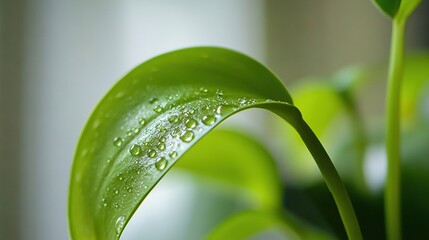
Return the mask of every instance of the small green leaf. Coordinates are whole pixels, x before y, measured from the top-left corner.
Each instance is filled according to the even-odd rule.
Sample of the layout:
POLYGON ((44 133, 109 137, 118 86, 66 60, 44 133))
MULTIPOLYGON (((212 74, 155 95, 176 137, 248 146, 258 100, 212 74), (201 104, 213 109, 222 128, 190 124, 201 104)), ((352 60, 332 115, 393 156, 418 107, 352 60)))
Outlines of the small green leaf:
POLYGON ((183 156, 176 166, 192 173, 206 179, 211 180, 226 186, 228 189, 233 188, 235 193, 238 192, 254 201, 251 202, 257 207, 272 210, 276 210, 281 208, 282 192, 282 186, 280 177, 273 158, 262 145, 251 138, 239 132, 230 130, 215 130, 204 138, 198 143, 198 147, 192 148, 183 156))
POLYGON ((263 231, 270 230, 276 230, 280 233, 287 239, 312 239, 316 240, 329 239, 333 239, 333 237, 321 231, 304 224, 285 214, 257 211, 248 211, 239 213, 231 217, 219 225, 215 230, 211 232, 207 239, 214 240, 247 239, 263 231))
POLYGON ((401 0, 373 0, 374 5, 375 5, 383 12, 387 15, 393 18, 394 18, 397 12, 401 3, 401 0))
POLYGON ((290 121, 299 120, 301 116, 298 110, 292 105, 291 97, 278 79, 261 64, 246 56, 236 52, 219 48, 202 47, 181 50, 165 54, 152 59, 133 70, 113 87, 94 110, 84 129, 76 150, 71 176, 69 194, 69 225, 71 237, 75 239, 118 239, 126 224, 141 202, 161 178, 186 151, 215 126, 233 113, 252 107, 263 107, 278 113, 290 121))

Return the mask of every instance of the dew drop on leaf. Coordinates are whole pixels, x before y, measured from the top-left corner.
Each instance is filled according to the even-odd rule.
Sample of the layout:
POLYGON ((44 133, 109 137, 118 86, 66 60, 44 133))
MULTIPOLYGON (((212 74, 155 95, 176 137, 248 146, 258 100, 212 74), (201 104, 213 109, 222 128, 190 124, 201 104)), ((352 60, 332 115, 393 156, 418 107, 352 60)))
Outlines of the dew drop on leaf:
POLYGON ((140 128, 136 127, 131 130, 136 134, 140 132, 140 128))
POLYGON ((143 126, 146 122, 146 120, 142 118, 141 120, 140 118, 139 124, 143 126))
POLYGON ((163 142, 159 142, 157 146, 158 149, 161 150, 161 151, 165 149, 165 144, 163 142))
MULTIPOLYGON (((116 233, 118 236, 121 232, 121 231, 125 224, 125 216, 121 216, 119 217, 117 218, 119 219, 116 219, 115 227, 116 233)), ((115 206, 117 205, 116 203, 115 206)))
POLYGON ((164 170, 167 165, 167 160, 165 158, 161 157, 160 159, 159 157, 155 163, 155 167, 159 170, 161 171, 164 170))
POLYGON ((185 131, 185 133, 184 131, 180 137, 181 140, 185 142, 189 142, 193 140, 194 138, 194 133, 191 131, 185 131))
POLYGON ((203 93, 208 93, 208 89, 203 87, 199 89, 201 90, 200 91, 203 93))
POLYGON ((137 156, 141 153, 141 149, 139 145, 135 144, 130 148, 130 150, 129 151, 131 155, 136 156, 137 156))
POLYGON ((231 112, 237 109, 233 106, 229 105, 221 105, 216 108, 215 113, 218 115, 224 115, 229 112, 231 112))
POLYGON ((188 129, 192 129, 196 127, 198 123, 197 122, 195 119, 191 118, 187 120, 186 119, 185 125, 188 129))
POLYGON ((149 99, 149 103, 152 104, 156 103, 158 100, 158 98, 154 98, 156 97, 149 99))
POLYGON ((122 146, 124 140, 122 138, 118 137, 116 137, 115 139, 114 137, 113 144, 118 147, 122 146))
POLYGON ((217 118, 212 115, 208 115, 204 116, 202 120, 203 124, 207 125, 208 126, 209 126, 214 124, 216 120, 216 119, 217 118))
POLYGON ((216 95, 218 99, 222 98, 224 94, 223 95, 223 91, 219 90, 217 90, 216 93, 216 95))
POLYGON ((170 153, 169 156, 169 157, 173 159, 177 157, 178 155, 179 154, 175 151, 174 151, 170 153))
POLYGON ((158 113, 162 112, 163 109, 162 106, 158 105, 156 106, 155 106, 153 110, 158 113))
POLYGON ((148 156, 152 158, 155 157, 157 153, 156 152, 154 149, 152 149, 148 151, 148 156))
POLYGON ((176 123, 179 121, 179 117, 175 115, 173 115, 169 117, 168 120, 171 124, 176 123))

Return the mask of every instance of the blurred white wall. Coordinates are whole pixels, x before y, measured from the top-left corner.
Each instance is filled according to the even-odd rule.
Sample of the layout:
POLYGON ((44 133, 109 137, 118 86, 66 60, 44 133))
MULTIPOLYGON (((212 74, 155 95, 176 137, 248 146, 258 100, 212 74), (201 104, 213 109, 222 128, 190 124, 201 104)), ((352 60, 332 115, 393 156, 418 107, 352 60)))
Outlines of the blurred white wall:
MULTIPOLYGON (((228 47, 244 52, 261 60, 264 58, 264 14, 263 1, 234 0, 202 1, 193 0, 179 1, 144 1, 130 0, 126 1, 48 0, 28 1, 25 12, 27 26, 25 32, 23 97, 22 108, 22 143, 20 147, 22 164, 20 225, 21 239, 67 239, 66 208, 69 173, 74 149, 81 129, 94 106, 114 82, 136 65, 153 56, 173 49, 199 45, 215 45, 228 47)), ((142 226, 137 225, 140 231, 145 231, 142 226)), ((131 230, 129 237, 136 236, 131 230)))

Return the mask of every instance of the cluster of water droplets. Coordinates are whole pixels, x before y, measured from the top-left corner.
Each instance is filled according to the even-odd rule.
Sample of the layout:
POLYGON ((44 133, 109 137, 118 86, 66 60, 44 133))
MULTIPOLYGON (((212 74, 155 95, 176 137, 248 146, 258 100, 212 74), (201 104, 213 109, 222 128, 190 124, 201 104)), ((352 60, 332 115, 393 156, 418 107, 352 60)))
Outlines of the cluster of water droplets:
MULTIPOLYGON (((134 196, 133 201, 140 201, 139 195, 150 187, 152 177, 164 172, 187 148, 189 144, 208 131, 223 118, 239 108, 242 108, 257 102, 254 98, 230 98, 221 90, 214 91, 203 87, 195 90, 193 96, 188 96, 189 100, 184 100, 183 96, 171 96, 166 99, 161 100, 157 97, 150 98, 147 103, 153 111, 149 115, 146 111, 136 122, 135 126, 125 131, 124 135, 113 138, 113 145, 119 148, 126 148, 131 160, 134 164, 132 170, 139 175, 145 174, 143 182, 136 183, 135 179, 125 179, 123 175, 119 174, 117 178, 122 184, 123 188, 107 189, 108 197, 113 193, 114 199, 120 199, 113 202, 113 207, 117 208, 119 213, 120 208, 124 201, 123 199, 134 196), (134 188, 138 194, 131 194, 134 188)), ((117 218, 115 226, 118 235, 125 224, 125 217, 122 215, 117 218)), ((107 200, 103 197, 101 205, 105 207, 109 205, 107 200)), ((128 170, 124 175, 133 177, 135 175, 128 170)))

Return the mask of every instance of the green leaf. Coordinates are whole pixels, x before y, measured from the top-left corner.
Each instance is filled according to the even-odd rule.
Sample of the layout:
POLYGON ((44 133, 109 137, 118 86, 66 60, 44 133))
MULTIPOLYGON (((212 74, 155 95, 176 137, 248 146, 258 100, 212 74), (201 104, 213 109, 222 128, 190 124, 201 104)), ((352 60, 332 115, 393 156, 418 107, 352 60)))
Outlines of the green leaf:
POLYGON ((69 194, 69 225, 71 237, 75 239, 118 239, 127 223, 141 202, 172 165, 192 146, 215 126, 234 113, 253 107, 264 108, 277 114, 296 128, 312 154, 334 197, 350 239, 362 239, 359 226, 347 193, 328 155, 310 128, 303 119, 298 109, 292 105, 291 97, 278 79, 265 67, 251 58, 233 51, 219 48, 202 47, 180 50, 165 54, 152 59, 133 70, 112 88, 95 109, 84 129, 76 151, 71 176, 69 194))
POLYGON ((277 230, 287 239, 333 239, 333 237, 328 234, 304 224, 298 221, 292 217, 285 214, 257 211, 248 211, 239 213, 233 216, 219 225, 214 231, 213 230, 207 238, 211 240, 248 239, 258 233, 268 230, 277 230))
POLYGON ((251 138, 239 132, 230 130, 216 130, 209 134, 198 143, 198 147, 191 148, 175 166, 191 172, 201 178, 207 179, 219 183, 231 192, 245 196, 252 201, 253 205, 259 208, 274 210, 281 208, 282 192, 282 186, 280 177, 273 158, 262 145, 251 138))
POLYGON ((373 0, 374 5, 375 5, 383 12, 387 15, 393 18, 394 18, 397 12, 401 3, 401 0, 373 0))
POLYGON ((278 79, 268 70, 253 59, 233 51, 217 48, 203 47, 176 51, 156 57, 137 67, 116 84, 96 107, 85 127, 76 150, 71 176, 69 195, 69 225, 71 237, 75 239, 117 239, 139 204, 173 164, 196 142, 224 119, 234 113, 250 107, 276 106, 293 119, 293 115, 300 117, 299 112, 291 105, 292 101, 290 96, 278 79))

